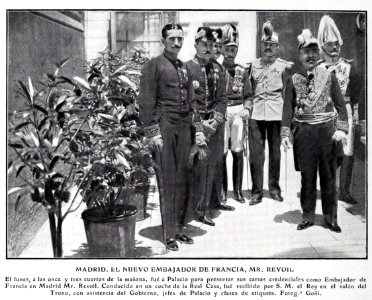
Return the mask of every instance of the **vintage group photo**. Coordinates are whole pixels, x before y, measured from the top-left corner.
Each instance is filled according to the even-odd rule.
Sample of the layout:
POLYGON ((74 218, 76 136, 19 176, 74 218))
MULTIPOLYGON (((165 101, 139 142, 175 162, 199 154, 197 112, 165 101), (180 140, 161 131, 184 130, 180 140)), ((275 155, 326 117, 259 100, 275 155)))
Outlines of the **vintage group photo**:
POLYGON ((367 77, 367 11, 206 10, 7 10, 7 181, 6 222, 7 258, 240 258, 312 259, 367 258, 367 131, 366 127, 367 77))

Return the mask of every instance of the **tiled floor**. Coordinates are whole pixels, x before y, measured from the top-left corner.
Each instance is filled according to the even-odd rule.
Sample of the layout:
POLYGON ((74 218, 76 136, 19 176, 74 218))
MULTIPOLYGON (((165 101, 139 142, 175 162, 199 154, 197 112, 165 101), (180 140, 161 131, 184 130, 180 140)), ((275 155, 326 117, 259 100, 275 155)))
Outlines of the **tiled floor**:
MULTIPOLYGON (((248 203, 242 204, 238 203, 232 199, 228 199, 228 204, 235 206, 236 210, 232 212, 224 212, 214 211, 212 216, 216 224, 215 228, 191 220, 185 229, 185 233, 194 238, 194 245, 180 245, 180 250, 176 252, 167 252, 161 240, 161 223, 158 198, 158 192, 150 193, 146 220, 136 222, 136 246, 133 257, 179 258, 286 258, 366 258, 366 224, 364 214, 354 210, 353 214, 349 212, 353 207, 340 201, 338 212, 339 224, 342 228, 342 233, 337 234, 323 227, 320 199, 317 204, 315 226, 303 231, 296 231, 297 224, 301 221, 301 209, 298 194, 300 187, 300 174, 294 171, 291 151, 287 158, 287 172, 290 176, 285 183, 285 154, 282 158, 281 184, 285 198, 284 202, 280 203, 265 197, 262 203, 252 207, 248 203)), ((64 224, 63 235, 64 256, 68 258, 89 257, 84 228, 80 215, 84 207, 82 206, 73 214, 68 216, 64 224)), ((47 222, 21 255, 21 257, 52 257, 51 246, 47 222)), ((228 158, 229 169, 231 169, 231 159, 230 154, 228 158)), ((247 182, 243 183, 243 190, 247 190, 247 182)), ((364 201, 363 195, 359 195, 358 201, 364 201)), ((229 185, 233 186, 230 179, 229 185)))

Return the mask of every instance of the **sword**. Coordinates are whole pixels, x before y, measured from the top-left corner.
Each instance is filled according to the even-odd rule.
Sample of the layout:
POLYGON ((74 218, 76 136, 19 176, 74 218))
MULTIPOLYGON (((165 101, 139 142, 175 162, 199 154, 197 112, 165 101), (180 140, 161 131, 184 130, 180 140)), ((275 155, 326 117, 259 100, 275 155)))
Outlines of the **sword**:
POLYGON ((249 125, 249 121, 247 120, 248 121, 244 121, 245 125, 245 144, 244 153, 246 157, 246 161, 247 177, 247 197, 248 199, 250 198, 249 187, 250 189, 249 174, 249 154, 248 143, 249 125))
POLYGON ((287 148, 284 148, 285 156, 285 196, 288 200, 289 199, 288 194, 288 160, 287 156, 288 150, 287 148))

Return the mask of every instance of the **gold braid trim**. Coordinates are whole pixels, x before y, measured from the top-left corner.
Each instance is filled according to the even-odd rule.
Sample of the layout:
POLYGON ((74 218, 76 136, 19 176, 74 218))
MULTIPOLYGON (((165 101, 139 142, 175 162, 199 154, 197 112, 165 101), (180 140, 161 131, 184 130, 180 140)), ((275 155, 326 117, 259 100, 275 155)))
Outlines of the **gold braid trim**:
POLYGON ((151 138, 161 134, 159 124, 154 124, 156 125, 147 126, 143 128, 144 130, 145 135, 147 138, 151 138))
POLYGON ((214 112, 214 119, 217 123, 219 125, 223 124, 225 120, 225 118, 223 114, 218 112, 214 112))
POLYGON ((288 127, 282 127, 281 130, 281 138, 288 137, 290 136, 290 128, 288 127))
POLYGON ((345 131, 343 132, 348 133, 348 121, 343 121, 337 120, 336 125, 336 129, 338 130, 345 131))
POLYGON ((196 132, 203 132, 203 126, 201 122, 196 122, 195 121, 194 126, 196 130, 196 132))

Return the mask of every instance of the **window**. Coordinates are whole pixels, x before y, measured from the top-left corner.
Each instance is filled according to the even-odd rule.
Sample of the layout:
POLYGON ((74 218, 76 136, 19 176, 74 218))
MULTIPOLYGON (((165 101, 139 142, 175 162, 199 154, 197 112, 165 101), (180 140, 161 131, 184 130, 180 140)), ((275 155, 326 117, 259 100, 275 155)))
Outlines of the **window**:
POLYGON ((132 11, 134 12, 116 12, 113 17, 115 18, 113 26, 115 26, 115 33, 112 37, 112 48, 115 52, 119 52, 125 55, 130 55, 130 51, 135 47, 142 47, 149 51, 151 57, 159 55, 162 51, 161 34, 161 30, 165 24, 179 21, 177 12, 168 11, 158 12, 157 11, 147 12, 137 11, 139 12, 132 11))

